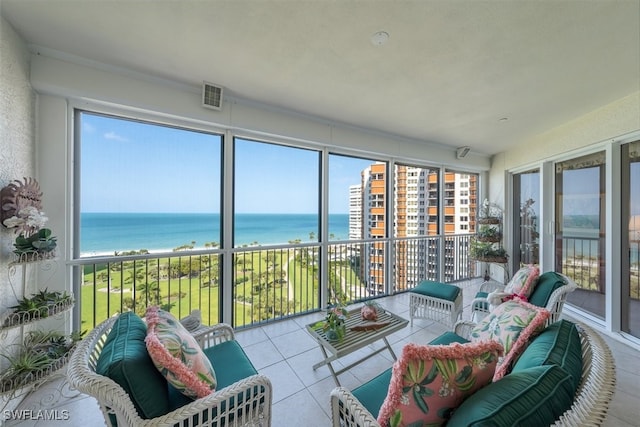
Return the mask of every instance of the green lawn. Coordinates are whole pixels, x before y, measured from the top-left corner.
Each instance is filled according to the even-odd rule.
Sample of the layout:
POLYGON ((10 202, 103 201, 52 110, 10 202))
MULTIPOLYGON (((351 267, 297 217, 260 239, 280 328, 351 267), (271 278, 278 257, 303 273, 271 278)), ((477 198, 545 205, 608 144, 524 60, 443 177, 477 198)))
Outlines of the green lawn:
MULTIPOLYGON (((82 329, 91 329, 94 325, 119 312, 131 309, 134 290, 136 301, 136 312, 142 315, 146 306, 152 304, 171 305, 170 311, 177 317, 184 317, 194 309, 201 309, 203 323, 214 324, 219 322, 219 288, 216 280, 212 283, 208 278, 209 273, 214 279, 217 274, 217 255, 199 257, 179 256, 157 260, 137 261, 135 267, 132 261, 111 264, 111 270, 107 272, 107 265, 96 265, 94 274, 93 266, 85 268, 84 281, 80 297, 82 329), (108 293, 108 278, 112 284, 108 293)), ((271 251, 263 250, 247 252, 236 255, 234 266, 235 293, 234 312, 234 324, 238 326, 319 308, 318 272, 313 250, 304 249, 271 251)), ((348 289, 357 276, 348 266, 338 265, 335 272, 348 289)))

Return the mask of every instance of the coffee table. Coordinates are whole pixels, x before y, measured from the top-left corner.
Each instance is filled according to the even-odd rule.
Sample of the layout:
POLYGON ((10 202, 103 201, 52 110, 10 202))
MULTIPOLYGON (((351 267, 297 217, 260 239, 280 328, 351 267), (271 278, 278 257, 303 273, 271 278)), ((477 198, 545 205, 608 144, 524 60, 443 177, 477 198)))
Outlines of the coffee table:
POLYGON ((315 322, 306 326, 307 330, 318 343, 325 359, 313 365, 314 371, 322 366, 327 365, 337 385, 341 386, 337 376, 386 349, 390 352, 394 360, 397 358, 388 341, 387 336, 406 327, 409 321, 384 309, 379 309, 377 322, 363 321, 360 314, 360 308, 349 312, 346 322, 346 333, 341 341, 329 341, 322 329, 322 322, 315 322), (371 344, 379 340, 384 340, 385 346, 376 350, 339 371, 335 371, 331 363, 342 357, 371 344), (376 323, 385 325, 377 329, 362 331, 355 331, 351 329, 355 326, 371 325, 376 323))

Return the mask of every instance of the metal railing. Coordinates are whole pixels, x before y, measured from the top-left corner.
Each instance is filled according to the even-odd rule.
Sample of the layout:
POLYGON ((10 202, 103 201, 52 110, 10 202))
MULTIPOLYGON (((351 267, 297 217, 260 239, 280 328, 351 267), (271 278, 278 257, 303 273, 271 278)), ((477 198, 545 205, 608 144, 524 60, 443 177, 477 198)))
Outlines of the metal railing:
POLYGON ((321 310, 322 292, 326 293, 325 301, 351 303, 412 289, 422 280, 456 281, 476 277, 475 263, 470 260, 468 252, 471 235, 449 235, 413 238, 331 242, 327 244, 299 244, 243 247, 229 250, 213 249, 155 254, 144 253, 76 259, 72 263, 76 273, 80 328, 89 329, 116 313, 132 310, 143 316, 148 305, 159 305, 179 318, 186 316, 193 310, 200 310, 203 323, 214 324, 223 321, 223 298, 231 298, 231 315, 224 316, 238 328, 321 310), (320 283, 322 260, 326 259, 327 285, 322 289, 320 283), (224 271, 222 259, 231 256, 231 272, 224 271), (229 281, 230 297, 222 284, 229 281), (326 245, 326 258, 322 251, 326 245))
POLYGON ((604 293, 603 260, 599 249, 600 242, 598 238, 573 237, 562 237, 562 272, 575 281, 579 288, 604 293))

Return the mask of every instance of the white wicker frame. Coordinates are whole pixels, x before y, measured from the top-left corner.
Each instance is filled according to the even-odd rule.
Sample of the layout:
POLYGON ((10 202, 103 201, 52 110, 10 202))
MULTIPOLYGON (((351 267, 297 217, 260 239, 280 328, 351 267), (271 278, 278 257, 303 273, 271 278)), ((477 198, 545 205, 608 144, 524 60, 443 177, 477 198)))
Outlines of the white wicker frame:
POLYGON ((450 301, 421 294, 414 292, 410 292, 410 316, 412 326, 414 318, 421 318, 434 320, 452 327, 461 316, 463 309, 463 293, 461 290, 454 301, 450 301))
MULTIPOLYGON (((117 318, 113 316, 96 327, 74 350, 67 368, 67 376, 70 384, 80 391, 96 398, 107 425, 112 426, 110 415, 115 415, 118 427, 172 426, 178 424, 182 427, 194 427, 193 416, 198 415, 199 420, 207 419, 209 421, 197 423, 198 427, 207 426, 252 426, 269 427, 271 422, 272 384, 266 376, 260 374, 251 376, 157 418, 143 419, 139 416, 131 400, 123 388, 108 377, 100 375, 95 372, 97 361, 102 350, 108 334, 117 318), (239 395, 242 399, 242 404, 232 404, 230 399, 238 400, 239 395), (223 404, 226 409, 222 410, 223 404)), ((203 349, 222 342, 234 339, 234 331, 229 325, 221 324, 197 332, 194 336, 203 349)))
MULTIPOLYGON (((569 293, 574 291, 577 287, 576 283, 565 275, 558 273, 563 279, 565 284, 554 291, 550 296, 544 308, 550 312, 550 316, 547 321, 547 325, 554 323, 560 319, 563 307, 569 293)), ((472 300, 471 305, 471 319, 477 323, 488 314, 492 308, 486 297, 477 297, 472 300)), ((494 281, 483 282, 478 291, 490 293, 496 291, 503 291, 506 286, 494 281)))
MULTIPOLYGON (((611 351, 602 337, 586 325, 575 322, 580 334, 582 349, 583 364, 582 377, 571 407, 558 418, 553 425, 565 427, 600 426, 605 421, 610 403, 615 390, 616 377, 615 364, 611 351)), ((332 427, 380 427, 376 419, 358 400, 349 390, 343 387, 336 387, 331 393, 332 427)), ((459 336, 468 337, 476 323, 465 321, 456 323, 455 331, 459 336)))

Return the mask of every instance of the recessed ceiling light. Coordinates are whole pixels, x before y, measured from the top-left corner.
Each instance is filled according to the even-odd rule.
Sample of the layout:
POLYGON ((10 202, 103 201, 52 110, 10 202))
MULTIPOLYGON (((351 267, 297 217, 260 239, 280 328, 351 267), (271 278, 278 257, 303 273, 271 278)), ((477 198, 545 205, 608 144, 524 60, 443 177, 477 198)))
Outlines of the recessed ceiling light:
POLYGON ((375 33, 371 36, 371 41, 374 46, 379 46, 385 44, 388 40, 390 36, 388 35, 390 34, 385 31, 379 31, 375 33))

